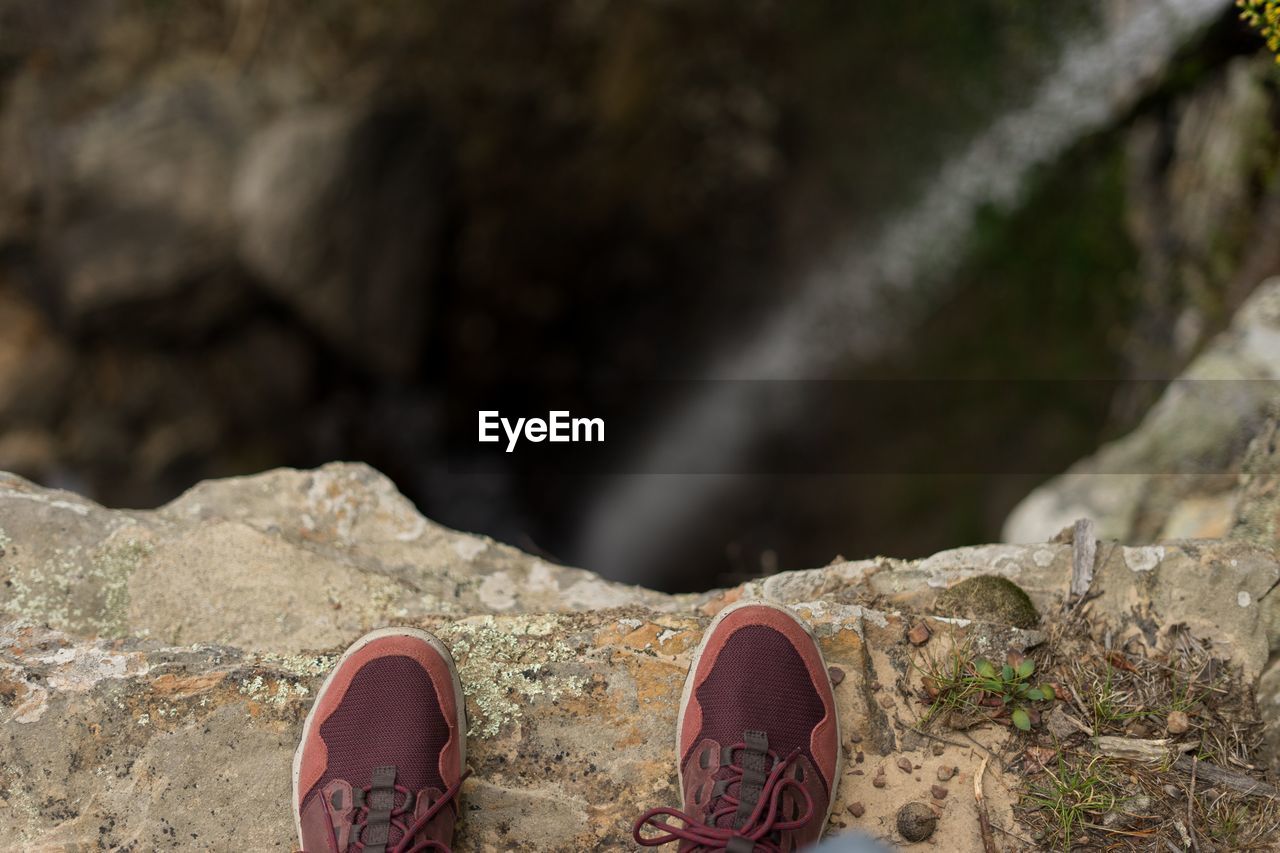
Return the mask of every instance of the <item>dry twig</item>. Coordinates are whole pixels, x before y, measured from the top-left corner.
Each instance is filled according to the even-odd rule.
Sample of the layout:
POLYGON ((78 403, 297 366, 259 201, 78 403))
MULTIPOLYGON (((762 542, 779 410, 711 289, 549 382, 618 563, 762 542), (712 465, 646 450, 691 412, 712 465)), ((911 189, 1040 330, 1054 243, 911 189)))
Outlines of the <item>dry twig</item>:
POLYGON ((995 843, 983 792, 983 780, 988 762, 988 758, 984 757, 977 772, 974 776, 974 794, 978 815, 981 834, 985 853, 1001 853, 995 843))
POLYGON ((1082 598, 1088 594, 1093 579, 1097 546, 1094 522, 1086 517, 1075 521, 1072 539, 1072 553, 1073 561, 1069 597, 1082 598))
POLYGON ((1191 774, 1193 787, 1196 776, 1215 785, 1226 787, 1248 796, 1280 799, 1280 791, 1245 774, 1223 768, 1182 755, 1173 763, 1173 767, 1181 772, 1191 774))

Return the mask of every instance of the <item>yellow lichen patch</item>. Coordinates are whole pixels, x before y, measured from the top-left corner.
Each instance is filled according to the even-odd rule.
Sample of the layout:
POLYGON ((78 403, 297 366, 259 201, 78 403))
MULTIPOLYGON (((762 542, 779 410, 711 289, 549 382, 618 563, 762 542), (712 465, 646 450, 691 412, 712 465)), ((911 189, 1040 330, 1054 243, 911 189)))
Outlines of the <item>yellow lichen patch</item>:
POLYGON ((264 678, 259 674, 242 683, 239 688, 240 693, 250 698, 253 702, 266 705, 277 711, 286 707, 291 701, 309 695, 307 686, 279 678, 264 678))
POLYGON ((1280 62, 1280 0, 1237 0, 1237 5, 1242 9, 1241 18, 1260 31, 1268 47, 1278 54, 1277 58, 1280 62))
POLYGON ((339 655, 331 654, 306 654, 288 655, 266 654, 261 655, 260 660, 265 664, 301 678, 311 678, 326 675, 332 670, 335 665, 339 655))
POLYGON ((152 553, 152 545, 140 536, 114 536, 99 547, 87 550, 78 545, 54 549, 49 559, 25 572, 15 574, 10 581, 9 596, 4 609, 25 620, 48 624, 64 630, 75 629, 106 636, 118 637, 127 633, 127 616, 129 600, 129 580, 143 559, 152 553))
POLYGON ((441 630, 441 637, 450 647, 458 664, 464 691, 468 700, 469 737, 493 738, 507 725, 520 719, 526 706, 537 698, 543 697, 551 701, 583 693, 590 683, 582 676, 560 673, 550 665, 579 659, 582 650, 566 643, 560 638, 568 624, 568 617, 550 615, 499 620, 489 615, 455 623, 441 630))

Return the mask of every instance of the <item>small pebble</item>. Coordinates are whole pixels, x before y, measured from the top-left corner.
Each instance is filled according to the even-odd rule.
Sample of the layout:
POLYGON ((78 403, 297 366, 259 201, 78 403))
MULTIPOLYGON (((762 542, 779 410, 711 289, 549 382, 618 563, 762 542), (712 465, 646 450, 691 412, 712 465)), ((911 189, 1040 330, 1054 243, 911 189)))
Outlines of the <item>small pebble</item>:
POLYGON ((940 743, 934 743, 931 748, 932 750, 932 754, 936 756, 940 756, 944 753, 945 749, 944 745, 940 743))
POLYGON ((894 704, 894 699, 890 696, 883 696, 879 701, 880 707, 887 709, 892 708, 894 704))
POLYGON ((863 763, 865 759, 864 752, 858 751, 855 757, 855 763, 863 763))
POLYGON ((905 773, 910 774, 913 768, 911 761, 904 757, 899 757, 896 762, 897 766, 905 773))
POLYGON ((1045 747, 1032 746, 1027 748, 1025 755, 1028 761, 1032 764, 1043 768, 1051 764, 1058 755, 1057 751, 1051 748, 1045 747))
POLYGON ((1171 734, 1182 734, 1188 731, 1190 727, 1190 721, 1188 716, 1184 711, 1174 710, 1168 714, 1166 722, 1166 729, 1171 734))
POLYGON ((946 798, 948 794, 948 789, 938 784, 933 784, 930 789, 931 794, 935 799, 942 800, 946 798))
POLYGON ((854 802, 847 805, 847 810, 854 818, 861 818, 865 813, 865 808, 862 802, 854 802))
POLYGON ((857 775, 861 776, 865 775, 863 770, 859 769, 855 769, 850 771, 851 775, 857 775))
POLYGON ((837 686, 845 679, 845 671, 839 667, 833 666, 829 666, 827 672, 832 686, 837 686))
POLYGON ((922 621, 912 626, 907 635, 909 641, 916 646, 920 646, 926 643, 931 637, 931 629, 922 621))
POLYGON ((874 787, 879 788, 883 788, 886 786, 887 782, 886 778, 882 775, 877 775, 879 776, 874 777, 872 781, 874 787))
POLYGON ((856 733, 851 735, 850 739, 852 743, 857 744, 861 743, 863 739, 861 735, 856 733))
POLYGON ((947 765, 943 765, 938 767, 936 775, 938 780, 941 782, 945 782, 951 779, 955 774, 955 768, 947 765))

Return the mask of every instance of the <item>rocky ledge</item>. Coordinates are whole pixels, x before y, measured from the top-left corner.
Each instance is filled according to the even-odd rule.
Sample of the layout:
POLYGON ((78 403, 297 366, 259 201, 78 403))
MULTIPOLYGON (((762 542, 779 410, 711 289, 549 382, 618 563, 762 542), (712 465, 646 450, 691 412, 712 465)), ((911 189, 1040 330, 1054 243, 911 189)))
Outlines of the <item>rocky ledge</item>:
POLYGON ((986 801, 992 824, 1017 838, 1015 755, 1026 746, 1010 726, 986 725, 963 733, 926 724, 920 672, 957 648, 997 657, 1046 644, 1050 618, 1037 629, 1011 627, 1006 611, 942 591, 969 578, 995 575, 1016 582, 1041 614, 1061 613, 1073 575, 1092 570, 1090 593, 1072 606, 1109 644, 1167 647, 1171 636, 1194 638, 1253 684, 1280 636, 1279 602, 1268 594, 1280 579, 1275 552, 1245 541, 1185 540, 1133 548, 1078 535, 1043 544, 966 547, 912 562, 881 557, 771 576, 728 590, 678 597, 621 585, 433 524, 419 515, 385 477, 362 465, 332 464, 312 472, 281 470, 253 477, 204 483, 156 512, 117 511, 0 474, 0 830, 21 849, 293 849, 288 763, 314 690, 341 648, 367 628, 406 623, 435 630, 455 653, 466 685, 472 776, 465 789, 461 849, 583 850, 628 847, 630 821, 647 806, 678 803, 673 753, 676 706, 690 654, 711 616, 728 602, 755 596, 790 604, 812 624, 832 668, 849 759, 832 821, 900 844, 895 815, 905 803, 921 803, 938 816, 936 835, 948 850, 982 850, 972 778, 987 761, 986 801))

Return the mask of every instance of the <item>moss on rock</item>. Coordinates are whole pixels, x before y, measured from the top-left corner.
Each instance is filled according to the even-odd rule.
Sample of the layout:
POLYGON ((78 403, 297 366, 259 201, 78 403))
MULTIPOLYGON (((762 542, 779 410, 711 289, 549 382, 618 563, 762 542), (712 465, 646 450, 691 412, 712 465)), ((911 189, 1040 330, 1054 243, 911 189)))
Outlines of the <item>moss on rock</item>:
POLYGON ((991 575, 982 575, 967 579, 943 591, 936 599, 934 609, 940 614, 1008 625, 1020 628, 1030 628, 1038 623, 1040 617, 1027 593, 1007 578, 991 575))

